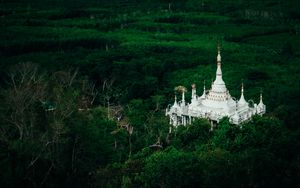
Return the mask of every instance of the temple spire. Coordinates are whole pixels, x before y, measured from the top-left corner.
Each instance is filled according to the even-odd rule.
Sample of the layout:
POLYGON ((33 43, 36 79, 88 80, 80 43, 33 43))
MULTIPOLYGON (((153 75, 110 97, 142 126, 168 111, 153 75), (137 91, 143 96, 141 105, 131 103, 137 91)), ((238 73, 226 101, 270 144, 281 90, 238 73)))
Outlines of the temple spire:
POLYGON ((174 99, 174 105, 172 106, 178 106, 176 93, 175 92, 174 99))
POLYGON ((263 103, 262 90, 260 93, 260 100, 259 105, 261 106, 265 105, 263 103))
POLYGON ((262 114, 265 113, 266 109, 266 107, 263 103, 262 94, 262 90, 260 93, 260 101, 258 105, 258 113, 262 114))
POLYGON ((244 85, 242 81, 241 88, 241 92, 243 96, 244 90, 244 85))
POLYGON ((220 47, 220 46, 218 43, 218 48, 217 63, 217 74, 216 72, 217 76, 220 76, 222 78, 221 63, 220 47))
POLYGON ((260 94, 260 103, 264 103, 262 101, 262 91, 260 94))
POLYGON ((196 99, 196 84, 192 84, 192 99, 196 99))
POLYGON ((218 43, 218 50, 217 61, 217 65, 216 78, 214 82, 214 84, 219 85, 225 85, 225 84, 222 78, 221 62, 220 46, 218 43))
POLYGON ((220 64, 221 66, 221 61, 220 48, 220 44, 218 44, 218 48, 217 46, 218 50, 217 60, 218 66, 220 64))
POLYGON ((239 105, 242 105, 247 104, 247 103, 244 97, 244 85, 242 81, 241 90, 241 96, 238 102, 239 105))

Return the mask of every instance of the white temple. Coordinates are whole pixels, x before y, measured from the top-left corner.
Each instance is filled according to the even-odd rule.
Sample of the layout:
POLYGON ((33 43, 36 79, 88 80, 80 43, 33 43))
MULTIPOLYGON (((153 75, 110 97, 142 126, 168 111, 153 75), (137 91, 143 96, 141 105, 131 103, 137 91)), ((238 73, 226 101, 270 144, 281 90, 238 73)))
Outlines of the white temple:
POLYGON ((191 103, 187 103, 185 100, 185 90, 182 90, 182 100, 178 102, 175 94, 175 101, 173 105, 169 105, 166 111, 166 116, 169 116, 170 120, 170 124, 174 126, 190 124, 196 118, 206 118, 210 120, 213 126, 213 122, 219 123, 217 122, 224 117, 229 117, 230 122, 237 125, 250 119, 253 115, 257 114, 261 115, 266 112, 266 107, 263 103, 262 98, 262 94, 260 94, 260 101, 258 105, 253 102, 247 102, 244 97, 244 88, 242 83, 241 94, 240 99, 238 100, 231 96, 222 78, 221 62, 220 47, 218 47, 217 64, 216 79, 212 84, 210 90, 206 90, 204 85, 203 93, 201 96, 197 96, 196 91, 196 87, 194 83, 192 86, 192 92, 191 103))

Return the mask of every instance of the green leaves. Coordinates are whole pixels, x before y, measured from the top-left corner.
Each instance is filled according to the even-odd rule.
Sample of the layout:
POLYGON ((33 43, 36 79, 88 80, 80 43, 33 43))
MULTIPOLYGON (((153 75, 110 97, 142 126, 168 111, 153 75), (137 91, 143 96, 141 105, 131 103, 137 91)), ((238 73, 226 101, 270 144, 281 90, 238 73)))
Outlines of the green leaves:
POLYGON ((146 161, 145 170, 144 174, 147 186, 152 187, 188 187, 192 185, 200 185, 201 181, 201 174, 203 173, 201 170, 201 164, 196 157, 189 153, 181 152, 172 147, 163 152, 158 152, 150 156, 146 161))
POLYGON ((85 187, 91 184, 96 187, 290 187, 298 186, 300 141, 299 126, 299 42, 297 17, 298 3, 290 1, 275 3, 270 0, 252 2, 243 0, 221 1, 210 0, 166 1, 93 1, 50 1, 26 0, 26 5, 21 2, 3 0, 0 12, 1 16, 0 53, 1 64, 0 87, 0 184, 4 186, 53 187, 62 186, 85 187), (268 105, 269 118, 256 117, 241 127, 231 125, 227 120, 223 120, 214 131, 210 131, 210 124, 205 120, 197 120, 187 126, 180 126, 170 134, 168 119, 164 117, 163 109, 173 100, 174 86, 182 85, 181 90, 187 90, 186 99, 190 99, 190 84, 197 83, 198 95, 202 92, 203 80, 209 83, 215 72, 216 41, 221 42, 223 47, 224 78, 233 96, 237 97, 240 93, 240 78, 245 78, 246 98, 257 102, 259 89, 264 87, 264 102, 268 105), (13 77, 16 85, 21 86, 16 90, 11 82, 7 84, 11 77, 6 75, 12 64, 28 61, 39 63, 46 73, 38 71, 25 79, 13 77), (82 85, 93 79, 94 87, 100 92, 93 105, 89 103, 92 93, 82 85), (123 110, 117 113, 119 122, 113 120, 116 104, 123 110), (128 125, 134 128, 131 135, 122 125, 128 125), (150 147, 157 143, 162 147, 159 152, 150 147), (131 160, 127 155, 132 148, 131 160), (280 118, 282 124, 272 116, 280 118))
POLYGON ((212 134, 210 131, 210 126, 209 122, 205 119, 197 119, 190 125, 184 126, 180 126, 175 129, 174 136, 174 140, 173 138, 172 143, 175 147, 190 150, 195 150, 196 147, 202 145, 208 144, 209 140, 210 139, 212 134))

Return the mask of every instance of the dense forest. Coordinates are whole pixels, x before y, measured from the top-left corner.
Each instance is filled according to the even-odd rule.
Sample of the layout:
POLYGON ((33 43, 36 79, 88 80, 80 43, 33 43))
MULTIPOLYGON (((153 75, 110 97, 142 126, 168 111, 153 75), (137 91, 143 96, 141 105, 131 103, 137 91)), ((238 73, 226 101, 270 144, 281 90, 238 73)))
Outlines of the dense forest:
POLYGON ((0 0, 0 187, 173 187, 300 187, 300 33, 300 2, 296 0, 267 0, 263 1, 231 0, 144 0, 0 0), (250 121, 239 126, 230 124, 228 118, 223 119, 212 132, 208 120, 199 118, 190 125, 178 127, 169 132, 170 125, 164 109, 174 100, 174 88, 180 84, 188 88, 186 96, 190 99, 192 82, 202 89, 204 79, 207 87, 215 75, 217 43, 221 44, 223 77, 232 95, 239 98, 242 79, 245 86, 245 99, 258 102, 261 89, 267 106, 267 115, 255 117, 250 121))

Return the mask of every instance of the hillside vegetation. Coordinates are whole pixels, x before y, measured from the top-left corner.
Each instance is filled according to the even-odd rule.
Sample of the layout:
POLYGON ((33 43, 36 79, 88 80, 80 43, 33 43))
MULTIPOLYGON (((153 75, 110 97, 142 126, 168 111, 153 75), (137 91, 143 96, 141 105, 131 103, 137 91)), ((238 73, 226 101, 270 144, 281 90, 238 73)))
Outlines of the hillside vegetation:
POLYGON ((55 0, 51 1, 25 0, 1 0, 0 5, 0 175, 0 183, 5 187, 55 187, 59 186, 76 187, 280 187, 299 187, 300 163, 299 101, 300 97, 300 2, 295 0, 270 0, 262 1, 228 0, 149 1, 125 0, 106 1, 102 0, 55 0), (201 119, 186 127, 180 126, 170 134, 168 118, 164 116, 164 109, 174 100, 174 87, 182 85, 188 88, 187 99, 191 94, 191 84, 196 83, 200 95, 205 81, 208 88, 215 75, 217 47, 218 42, 221 46, 223 78, 232 95, 238 99, 242 80, 245 86, 245 99, 258 102, 261 89, 267 109, 266 117, 257 117, 240 128, 229 124, 228 119, 224 119, 215 131, 209 131, 209 122, 201 119), (156 142, 163 147, 155 147, 156 142))

